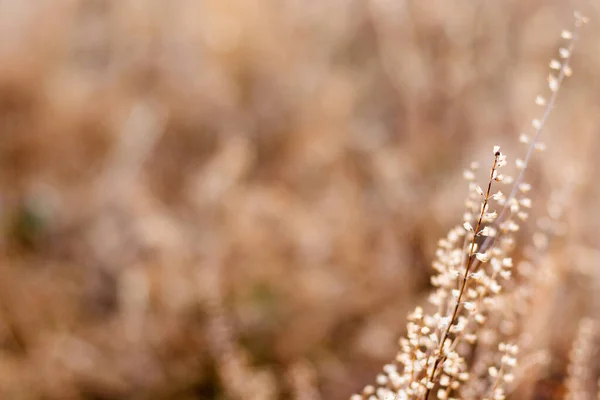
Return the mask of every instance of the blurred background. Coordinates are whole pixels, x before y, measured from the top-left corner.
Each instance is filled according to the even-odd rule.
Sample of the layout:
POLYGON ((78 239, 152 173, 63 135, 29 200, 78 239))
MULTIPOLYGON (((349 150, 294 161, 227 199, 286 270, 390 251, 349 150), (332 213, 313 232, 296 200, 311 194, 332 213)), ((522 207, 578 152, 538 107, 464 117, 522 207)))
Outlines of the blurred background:
POLYGON ((561 331, 547 330, 554 357, 537 386, 540 398, 559 398, 568 353, 579 318, 600 310, 592 294, 600 256, 597 162, 600 145, 600 4, 594 1, 340 0, 305 1, 297 0, 0 0, 0 399, 344 399, 371 381, 384 363, 394 358, 407 313, 426 299, 437 240, 460 221, 467 188, 461 172, 472 160, 481 162, 483 179, 496 143, 512 161, 525 153, 517 138, 543 110, 532 102, 537 94, 547 95, 548 63, 562 44, 560 30, 572 28, 575 8, 591 18, 572 57, 573 75, 565 84, 542 138, 549 150, 535 157, 527 178, 534 188, 534 216, 544 216, 551 193, 570 188, 564 219, 567 233, 547 260, 558 268, 560 283, 545 301, 561 331))

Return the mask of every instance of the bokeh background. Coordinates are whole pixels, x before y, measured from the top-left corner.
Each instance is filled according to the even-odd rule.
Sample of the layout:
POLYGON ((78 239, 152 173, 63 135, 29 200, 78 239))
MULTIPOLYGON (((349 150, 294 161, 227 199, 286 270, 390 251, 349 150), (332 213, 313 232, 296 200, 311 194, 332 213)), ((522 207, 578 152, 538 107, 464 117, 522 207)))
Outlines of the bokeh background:
POLYGON ((490 163, 492 145, 499 144, 510 160, 524 155, 518 137, 542 111, 532 102, 537 94, 546 94, 548 63, 562 43, 560 30, 572 27, 575 8, 590 17, 571 62, 575 73, 565 84, 543 135, 548 151, 536 156, 527 177, 534 187, 534 217, 521 237, 524 246, 553 193, 567 188, 565 234, 546 261, 559 271, 559 282, 541 303, 549 307, 552 323, 543 331, 554 355, 536 385, 539 398, 560 398, 567 356, 579 318, 600 311, 593 289, 600 261, 598 163, 600 142, 600 5, 597 1, 313 0, 0 0, 0 399, 343 399, 372 381, 382 364, 393 359, 408 311, 425 300, 437 240, 461 219, 467 188, 461 172, 472 161, 490 163))

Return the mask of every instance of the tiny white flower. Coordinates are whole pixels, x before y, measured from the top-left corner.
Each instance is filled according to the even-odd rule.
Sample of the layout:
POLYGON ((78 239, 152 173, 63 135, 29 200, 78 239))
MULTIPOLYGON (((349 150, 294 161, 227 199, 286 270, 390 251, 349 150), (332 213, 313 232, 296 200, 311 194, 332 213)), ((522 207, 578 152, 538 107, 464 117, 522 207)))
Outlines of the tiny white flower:
POLYGON ((493 258, 491 261, 492 268, 494 272, 500 271, 502 267, 500 262, 497 258, 493 258))
POLYGON ((475 315, 475 321, 480 324, 482 324, 486 321, 486 317, 482 314, 479 313, 475 315))
POLYGON ((543 97, 539 95, 538 95, 535 100, 535 104, 541 106, 542 106, 546 105, 546 99, 543 97))
POLYGON ((501 287, 496 281, 492 281, 490 284, 490 290, 493 292, 491 293, 497 294, 501 291, 501 287))
POLYGON ((570 55, 570 51, 566 48, 560 48, 559 50, 559 54, 561 58, 565 59, 569 57, 570 55))
POLYGON ((575 11, 574 14, 574 16, 578 24, 577 26, 580 26, 582 24, 588 23, 589 22, 589 18, 585 17, 584 15, 577 11, 575 11))
POLYGON ((440 385, 445 387, 449 385, 450 383, 450 379, 448 375, 442 375, 442 377, 440 379, 440 385))
POLYGON ((543 152, 546 148, 546 145, 544 143, 538 142, 539 143, 535 143, 535 150, 539 152, 543 152))
POLYGON ((489 255, 488 255, 484 253, 476 253, 475 256, 479 261, 483 262, 487 262, 489 259, 489 255))
POLYGON ((518 188, 521 192, 526 193, 530 191, 531 189, 531 185, 527 183, 520 183, 518 188))
POLYGON ((552 59, 550 62, 549 67, 552 69, 556 70, 560 70, 561 66, 561 65, 560 61, 556 60, 557 59, 552 59))
POLYGON ((492 211, 494 212, 486 213, 484 214, 484 218, 489 221, 491 221, 497 218, 498 216, 497 212, 496 211, 492 211))
POLYGON ((559 84, 558 80, 555 76, 551 75, 549 75, 548 78, 548 84, 551 91, 554 92, 558 91, 559 88, 559 84))
POLYGON ((532 200, 528 198, 524 198, 520 200, 520 204, 524 207, 529 208, 531 208, 532 204, 532 200))
POLYGON ((515 162, 516 167, 519 169, 523 169, 525 166, 525 162, 521 159, 516 159, 515 162))
POLYGON ((474 279, 477 280, 481 279, 483 277, 483 273, 482 271, 478 271, 476 272, 470 273, 469 276, 474 279))
POLYGON ((480 230, 478 234, 478 235, 487 237, 494 236, 494 231, 492 227, 487 226, 480 230))
POLYGON ((387 384, 388 380, 388 379, 385 375, 381 374, 380 374, 376 376, 376 381, 378 385, 383 386, 387 384))
POLYGON ((438 343, 438 337, 436 333, 431 333, 433 334, 429 335, 429 339, 434 343, 438 343))
POLYGON ((573 38, 573 35, 571 31, 566 30, 562 30, 561 35, 562 38, 568 40, 569 40, 573 38))
POLYGON ((469 343, 474 344, 477 340, 477 336, 476 334, 468 333, 464 335, 465 340, 469 343))

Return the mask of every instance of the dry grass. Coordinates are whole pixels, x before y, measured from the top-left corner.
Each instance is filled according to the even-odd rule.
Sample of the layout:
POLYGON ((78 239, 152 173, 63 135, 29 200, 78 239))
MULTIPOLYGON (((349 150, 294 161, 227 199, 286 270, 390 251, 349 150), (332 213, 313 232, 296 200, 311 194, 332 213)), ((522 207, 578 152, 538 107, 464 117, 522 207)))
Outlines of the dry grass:
POLYGON ((546 85, 547 62, 561 45, 560 30, 570 25, 574 7, 592 19, 572 59, 573 77, 562 90, 543 135, 548 151, 531 162, 527 179, 532 185, 533 214, 517 235, 514 264, 527 261, 552 273, 523 278, 537 295, 521 300, 530 312, 523 322, 531 340, 548 351, 528 357, 522 365, 530 379, 519 387, 513 398, 562 398, 579 320, 598 317, 598 207, 597 165, 600 94, 599 8, 594 3, 528 1, 524 2, 408 1, 240 1, 41 0, 0 2, 0 223, 0 399, 168 399, 307 398, 344 399, 364 386, 397 351, 397 338, 404 335, 406 314, 426 300, 438 238, 462 219, 462 172, 472 159, 488 164, 487 149, 498 143, 509 157, 520 155, 518 136, 540 109, 531 101, 546 85), (563 205, 559 235, 542 255, 528 248, 548 200, 563 205))

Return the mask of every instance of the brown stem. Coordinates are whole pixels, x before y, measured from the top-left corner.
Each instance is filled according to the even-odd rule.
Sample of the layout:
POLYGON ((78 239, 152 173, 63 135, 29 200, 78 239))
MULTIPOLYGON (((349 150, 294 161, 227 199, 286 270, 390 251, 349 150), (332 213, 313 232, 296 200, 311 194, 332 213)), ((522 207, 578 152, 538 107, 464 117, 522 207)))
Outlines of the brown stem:
MULTIPOLYGON (((475 256, 474 251, 476 243, 477 235, 480 230, 490 195, 492 184, 495 178, 494 174, 496 170, 500 153, 496 152, 493 165, 491 169, 490 176, 487 188, 479 217, 475 228, 473 237, 471 242, 468 256, 465 263, 465 271, 457 299, 452 314, 450 321, 443 334, 442 335, 438 349, 436 352, 436 358, 426 383, 426 391, 423 399, 427 400, 431 390, 428 386, 434 381, 436 371, 441 361, 445 356, 443 353, 443 347, 451 328, 454 324, 460 307, 461 301, 467 285, 469 276, 469 272, 475 256)), ((427 367, 429 362, 428 360, 427 367)))

